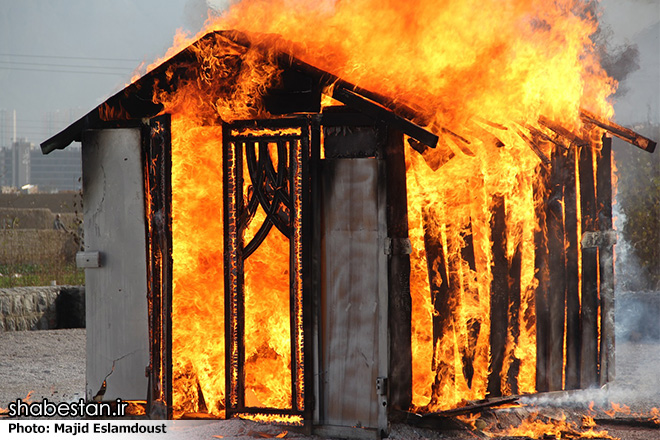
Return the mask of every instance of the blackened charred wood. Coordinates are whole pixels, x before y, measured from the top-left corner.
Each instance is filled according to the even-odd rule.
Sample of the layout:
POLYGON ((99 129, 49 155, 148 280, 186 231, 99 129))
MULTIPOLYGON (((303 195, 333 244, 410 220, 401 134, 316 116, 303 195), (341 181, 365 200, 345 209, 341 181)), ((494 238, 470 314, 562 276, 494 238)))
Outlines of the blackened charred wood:
POLYGON ((578 244, 580 239, 578 235, 577 194, 576 177, 576 149, 571 149, 566 153, 564 191, 564 206, 566 250, 566 356, 565 389, 580 389, 580 347, 581 343, 580 330, 580 292, 578 258, 578 244))
POLYGON ((459 415, 472 414, 483 411, 485 409, 495 408, 499 406, 511 404, 518 402, 519 396, 508 396, 499 398, 489 399, 468 404, 462 407, 436 412, 429 413, 422 416, 426 418, 435 416, 444 417, 454 417, 459 415))
POLYGON ((507 247, 505 200, 502 195, 494 195, 492 205, 492 215, 490 224, 492 248, 492 274, 490 308, 491 326, 490 337, 491 359, 490 371, 488 379, 487 397, 498 397, 502 395, 502 374, 505 355, 508 321, 508 263, 506 251, 507 247))
POLYGON ((149 125, 145 127, 143 137, 145 179, 145 190, 147 194, 145 212, 149 213, 147 233, 148 265, 147 263, 148 283, 150 350, 149 383, 147 413, 171 418, 172 404, 172 379, 171 375, 172 355, 171 339, 172 320, 172 273, 171 182, 171 121, 169 113, 152 119, 149 125))
POLYGON ((238 31, 232 30, 228 31, 216 31, 214 34, 246 48, 253 47, 272 55, 273 59, 283 68, 291 67, 315 80, 322 88, 329 87, 345 89, 376 103, 394 112, 409 121, 416 121, 426 126, 433 116, 431 112, 424 112, 398 100, 395 102, 392 98, 363 88, 342 79, 335 75, 311 65, 291 55, 292 50, 291 43, 282 40, 278 41, 269 38, 267 42, 254 41, 248 34, 238 31))
MULTIPOLYGON (((472 388, 472 382, 474 375, 474 360, 476 352, 478 337, 481 331, 481 323, 478 319, 470 318, 466 323, 468 339, 459 348, 461 356, 463 374, 469 388, 472 388)), ((475 258, 472 228, 472 222, 470 221, 464 237, 464 245, 461 250, 461 256, 463 260, 468 263, 469 271, 476 272, 476 262, 475 258)), ((462 284, 464 295, 472 295, 471 301, 478 301, 478 291, 473 290, 467 279, 471 277, 471 274, 463 274, 462 284)))
MULTIPOLYGON (((442 330, 449 321, 450 317, 447 312, 449 297, 449 286, 448 273, 440 229, 436 227, 439 223, 437 219, 437 212, 430 207, 425 207, 422 211, 424 230, 424 243, 427 260, 427 268, 429 275, 430 292, 433 306, 436 312, 433 318, 433 333, 434 347, 437 340, 441 338, 442 334, 442 330)), ((433 370, 437 367, 433 366, 433 370)))
POLYGON ((574 133, 568 130, 559 124, 543 116, 539 116, 539 123, 553 131, 559 135, 565 138, 575 145, 578 146, 589 145, 589 142, 583 139, 574 133))
MULTIPOLYGON (((612 246, 603 246, 599 250, 601 314, 600 381, 601 385, 614 380, 615 363, 614 352, 615 348, 614 321, 614 258, 612 246)), ((601 232, 610 231, 612 227, 612 182, 611 178, 612 166, 611 150, 612 146, 612 139, 604 135, 602 139, 602 147, 597 162, 597 195, 598 225, 601 232)))
POLYGON ((546 167, 538 166, 536 170, 536 175, 533 186, 535 205, 535 216, 538 227, 534 233, 535 251, 535 277, 538 281, 535 293, 536 337, 537 348, 536 353, 536 388, 540 393, 549 391, 547 372, 547 365, 549 349, 549 302, 548 297, 549 275, 549 260, 546 230, 547 216, 544 202, 547 198, 549 171, 546 167))
POLYGON ((432 362, 432 368, 436 373, 439 368, 437 363, 442 361, 442 359, 436 359, 435 350, 437 347, 437 341, 440 339, 450 323, 450 317, 448 306, 450 295, 448 273, 441 235, 439 230, 434 227, 434 211, 427 209, 423 209, 424 233, 424 242, 427 261, 427 268, 429 275, 430 293, 435 312, 433 316, 433 329, 432 333, 433 337, 434 355, 432 362))
POLYGON ((437 129, 443 133, 448 135, 457 140, 463 143, 468 145, 472 143, 469 140, 462 136, 446 128, 442 127, 436 127, 437 129))
POLYGON ((559 141, 559 137, 554 137, 549 135, 530 124, 522 124, 531 134, 535 141, 539 141, 540 140, 550 142, 559 147, 565 150, 569 148, 559 141))
MULTIPOLYGON (((410 254, 401 252, 392 252, 388 257, 389 304, 388 308, 389 320, 390 344, 389 351, 396 355, 390 356, 389 375, 389 391, 390 409, 408 409, 412 403, 412 350, 411 346, 412 324, 412 300, 410 292, 410 254)), ((388 238, 402 240, 408 239, 407 193, 406 184, 406 169, 403 144, 403 135, 398 131, 389 129, 384 153, 386 173, 386 213, 388 238)))
POLYGON ((333 94, 333 98, 382 122, 398 129, 409 136, 434 149, 438 141, 438 136, 414 123, 396 114, 392 110, 377 102, 364 97, 353 91, 339 87, 335 87, 333 94))
POLYGON ((308 199, 307 224, 306 251, 309 256, 307 264, 307 281, 311 294, 305 295, 303 299, 303 310, 307 311, 303 316, 304 327, 303 334, 305 343, 304 360, 305 364, 304 373, 305 410, 303 414, 306 429, 313 419, 313 414, 315 410, 316 397, 319 393, 319 384, 316 379, 314 360, 315 354, 318 350, 318 342, 316 338, 319 328, 321 308, 319 295, 315 293, 321 292, 321 224, 320 181, 319 177, 321 141, 321 120, 312 118, 310 132, 310 162, 307 169, 309 192, 304 191, 308 199))
POLYGON ((656 142, 629 129, 619 125, 613 122, 600 117, 584 109, 580 109, 580 116, 583 121, 593 124, 607 131, 623 140, 632 144, 652 154, 657 146, 656 142))
POLYGON ((532 150, 539 158, 543 164, 547 166, 551 164, 550 160, 543 152, 537 144, 520 130, 516 129, 516 133, 527 143, 532 150))
POLYGON ((563 207, 564 199, 563 186, 565 181, 566 161, 561 151, 555 150, 553 154, 549 197, 546 205, 548 245, 549 283, 548 297, 549 307, 549 343, 547 371, 549 391, 555 391, 562 390, 562 381, 564 369, 564 337, 566 285, 566 265, 564 216, 563 207))
POLYGON ((450 304, 452 292, 448 263, 444 251, 442 230, 439 226, 442 220, 439 216, 439 212, 431 206, 422 208, 422 214, 424 233, 424 243, 427 261, 431 299, 434 308, 433 321, 433 340, 434 354, 432 364, 432 369, 436 375, 432 388, 432 404, 442 400, 441 390, 447 381, 454 381, 453 377, 448 377, 447 372, 453 370, 453 364, 450 359, 446 359, 437 352, 442 346, 438 343, 446 333, 454 332, 450 304))
POLYGON ((423 113, 401 102, 395 102, 390 98, 378 93, 363 88, 342 79, 330 73, 313 66, 287 54, 281 54, 279 58, 280 64, 289 65, 304 73, 305 73, 318 80, 322 87, 337 87, 349 90, 366 98, 382 105, 399 114, 403 117, 410 120, 419 121, 424 124, 433 117, 431 113, 423 113))
POLYGON ((660 429, 660 423, 657 419, 647 418, 634 418, 630 417, 626 418, 618 417, 613 418, 594 418, 594 422, 598 425, 613 426, 623 426, 644 428, 655 429, 660 429))
POLYGON ((439 431, 454 431, 469 432, 473 438, 484 439, 491 438, 485 434, 478 431, 475 431, 470 427, 456 418, 450 417, 434 416, 436 417, 425 417, 419 414, 406 411, 392 411, 391 421, 395 423, 404 423, 412 426, 439 431))
MULTIPOLYGON (((598 307, 599 303, 598 292, 598 248, 581 247, 582 271, 580 322, 581 326, 580 385, 582 389, 597 387, 599 383, 598 378, 599 353, 598 340, 598 307)), ((597 230, 596 205, 596 192, 594 178, 594 163, 593 150, 591 146, 585 146, 579 148, 579 174, 581 213, 581 229, 583 233, 597 230)))
MULTIPOLYGON (((508 295, 509 309, 508 316, 509 320, 508 325, 508 331, 511 339, 512 347, 516 347, 518 344, 520 332, 521 283, 522 255, 522 246, 520 242, 517 242, 514 254, 509 262, 508 277, 508 295)), ((507 382, 509 390, 513 394, 518 394, 518 383, 517 381, 520 368, 520 359, 516 358, 512 351, 510 357, 507 374, 507 382)))

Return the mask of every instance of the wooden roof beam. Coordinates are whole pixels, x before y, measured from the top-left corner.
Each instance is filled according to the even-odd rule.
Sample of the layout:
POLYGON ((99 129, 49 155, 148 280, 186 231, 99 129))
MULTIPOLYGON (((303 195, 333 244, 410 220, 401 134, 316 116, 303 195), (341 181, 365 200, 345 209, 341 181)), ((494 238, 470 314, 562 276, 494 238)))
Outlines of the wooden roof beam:
POLYGON ((653 153, 657 144, 656 142, 637 133, 629 129, 619 125, 611 121, 602 118, 584 109, 580 109, 580 116, 583 121, 593 124, 607 131, 623 140, 632 144, 650 153, 653 153))

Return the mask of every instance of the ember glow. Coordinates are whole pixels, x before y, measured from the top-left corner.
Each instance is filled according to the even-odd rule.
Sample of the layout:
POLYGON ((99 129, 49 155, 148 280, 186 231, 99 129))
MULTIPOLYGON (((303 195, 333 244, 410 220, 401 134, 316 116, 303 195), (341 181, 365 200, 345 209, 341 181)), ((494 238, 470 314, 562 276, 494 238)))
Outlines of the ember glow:
POLYGON ((515 427, 509 427, 502 432, 498 431, 486 431, 489 436, 497 438, 504 436, 520 437, 536 439, 550 438, 561 439, 586 438, 609 439, 615 439, 615 437, 610 436, 606 430, 597 430, 592 420, 584 419, 580 427, 576 422, 568 421, 564 415, 558 419, 552 419, 538 415, 540 414, 533 414, 523 420, 521 424, 515 427))
MULTIPOLYGON (((251 34, 254 43, 277 46, 304 61, 369 90, 391 97, 393 108, 402 103, 416 111, 415 121, 439 136, 439 144, 433 151, 408 138, 406 144, 409 232, 412 245, 411 264, 413 379, 413 407, 427 411, 446 409, 493 394, 515 394, 536 392, 536 308, 535 234, 541 230, 536 213, 549 194, 536 188, 546 178, 539 170, 548 166, 560 139, 541 120, 551 121, 596 143, 602 132, 580 120, 581 107, 608 119, 613 113, 608 98, 617 86, 598 65, 590 35, 597 29, 596 19, 583 2, 567 0, 549 2, 541 0, 357 1, 247 0, 234 5, 200 32, 234 29, 251 34), (493 332, 491 319, 494 296, 500 288, 508 291, 506 327, 493 332), (491 342, 499 337, 505 349, 495 372, 491 342), (508 285, 497 285, 496 262, 506 260, 508 285), (501 255, 495 253, 493 244, 504 243, 501 255)), ((196 47, 200 71, 179 85, 175 93, 157 91, 155 98, 172 115, 173 313, 174 408, 178 413, 206 411, 221 416, 224 408, 225 372, 222 181, 222 121, 269 117, 258 98, 278 79, 278 69, 266 54, 225 42, 196 47)), ((302 347, 291 347, 288 260, 291 243, 273 228, 265 242, 245 263, 246 404, 253 407, 291 408, 291 355, 302 347)), ((179 35, 168 56, 195 41, 179 35)), ((258 227, 265 213, 257 211, 252 224, 258 227)), ((242 238, 246 244, 255 231, 248 229, 242 238)), ((574 147, 566 156, 578 157, 574 147)))

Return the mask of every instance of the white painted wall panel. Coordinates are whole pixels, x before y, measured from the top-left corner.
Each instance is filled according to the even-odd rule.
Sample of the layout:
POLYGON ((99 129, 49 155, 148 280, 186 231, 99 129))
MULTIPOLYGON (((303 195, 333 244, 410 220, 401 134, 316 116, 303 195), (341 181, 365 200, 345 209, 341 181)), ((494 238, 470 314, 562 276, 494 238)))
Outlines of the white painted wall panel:
POLYGON ((93 130, 84 133, 82 150, 85 252, 100 252, 100 268, 86 268, 87 376, 87 399, 93 398, 107 375, 107 389, 103 399, 146 400, 148 386, 145 370, 149 362, 144 195, 140 129, 136 128, 93 130))

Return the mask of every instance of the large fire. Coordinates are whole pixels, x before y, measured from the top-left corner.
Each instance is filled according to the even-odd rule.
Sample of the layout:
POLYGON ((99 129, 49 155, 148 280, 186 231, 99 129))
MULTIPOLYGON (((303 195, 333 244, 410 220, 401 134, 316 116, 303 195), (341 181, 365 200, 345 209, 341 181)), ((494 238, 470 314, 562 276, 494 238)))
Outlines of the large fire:
MULTIPOLYGON (((416 110, 416 122, 440 136, 437 148, 419 153, 406 145, 409 233, 413 245, 411 283, 413 306, 413 406, 435 411, 486 397, 492 370, 490 349, 494 259, 505 258, 512 274, 509 289, 518 294, 508 327, 502 331, 506 350, 501 364, 499 391, 504 394, 536 391, 535 252, 536 208, 548 194, 534 190, 540 164, 551 155, 553 133, 538 122, 543 117, 597 140, 600 133, 580 121, 580 108, 610 118, 613 110, 607 99, 616 86, 600 67, 590 37, 598 26, 590 4, 575 0, 477 0, 353 1, 245 0, 209 21, 200 35, 213 30, 234 29, 246 32, 262 43, 288 41, 287 51, 304 61, 416 110), (493 240, 505 240, 504 255, 493 255, 493 240), (508 226, 498 233, 496 214, 499 210, 508 226), (535 139, 537 151, 530 148, 529 138, 535 139)), ((158 92, 156 98, 172 116, 173 314, 174 406, 177 413, 206 411, 219 416, 224 410, 225 372, 221 121, 268 117, 258 97, 277 80, 278 70, 260 51, 211 43, 197 48, 201 76, 178 86, 176 93, 158 92)), ((273 229, 262 247, 246 261, 246 401, 251 407, 291 408, 291 348, 287 264, 290 244, 273 229)), ((168 57, 195 40, 179 36, 168 57)))

